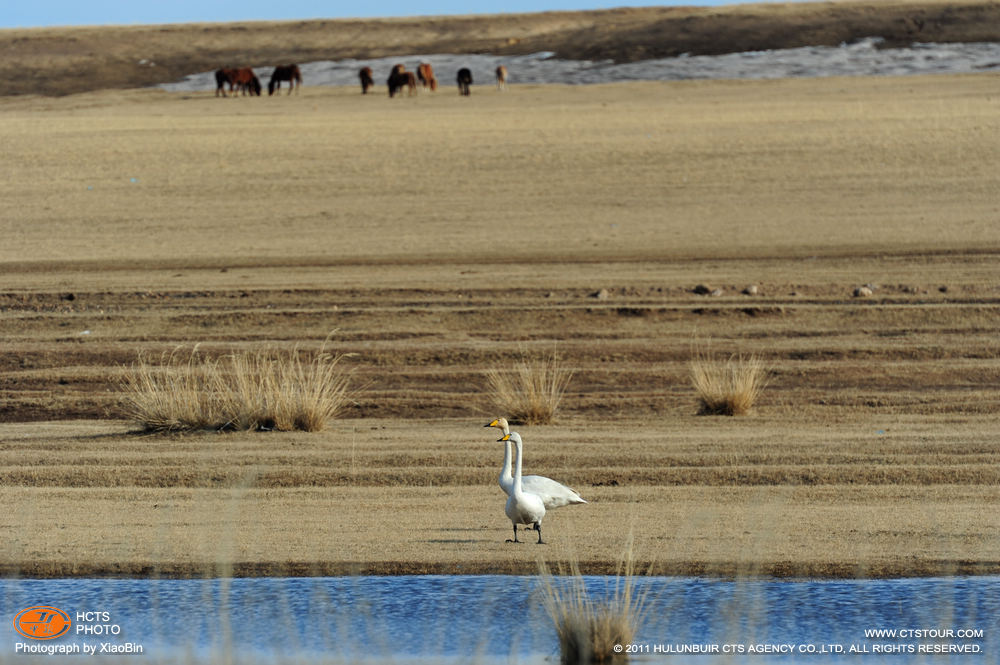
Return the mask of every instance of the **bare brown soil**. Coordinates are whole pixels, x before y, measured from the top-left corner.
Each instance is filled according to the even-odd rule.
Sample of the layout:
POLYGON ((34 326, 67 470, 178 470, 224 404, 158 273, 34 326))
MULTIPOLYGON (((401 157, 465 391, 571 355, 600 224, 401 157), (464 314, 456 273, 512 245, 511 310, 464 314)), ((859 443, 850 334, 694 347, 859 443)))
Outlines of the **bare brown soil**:
POLYGON ((996 78, 979 76, 517 87, 508 93, 442 94, 393 101, 344 89, 304 89, 298 97, 227 100, 146 90, 0 100, 0 136, 9 166, 0 182, 6 236, 0 248, 0 506, 0 565, 7 575, 121 574, 160 575, 439 572, 534 572, 539 555, 553 562, 579 560, 585 573, 612 571, 632 534, 639 559, 669 573, 865 576, 1000 572, 997 409, 1000 228, 996 78), (348 417, 322 433, 204 433, 148 437, 121 420, 116 380, 141 353, 153 358, 181 347, 212 355, 261 346, 317 349, 332 331, 330 350, 350 352, 359 396, 348 417), (546 547, 505 545, 510 528, 495 479, 503 452, 485 423, 501 413, 485 396, 484 370, 526 355, 554 352, 575 372, 555 426, 524 428, 528 469, 574 485, 591 503, 555 511, 545 519, 546 547), (687 368, 694 349, 758 354, 769 367, 768 384, 752 416, 699 418, 687 368), (723 290, 716 296, 695 293, 699 283, 723 290), (865 282, 875 287, 871 297, 851 295, 865 282))
POLYGON ((1 95, 24 94, 61 95, 108 88, 134 88, 179 80, 187 75, 228 66, 272 66, 285 63, 432 53, 488 53, 512 55, 551 51, 566 59, 609 59, 625 62, 684 54, 709 54, 816 45, 833 45, 873 36, 883 37, 887 46, 909 45, 914 42, 976 42, 1000 40, 1000 6, 984 0, 837 0, 829 2, 748 5, 710 8, 679 7, 627 8, 599 11, 361 20, 328 20, 210 24, 185 24, 0 30, 0 65, 1 95))

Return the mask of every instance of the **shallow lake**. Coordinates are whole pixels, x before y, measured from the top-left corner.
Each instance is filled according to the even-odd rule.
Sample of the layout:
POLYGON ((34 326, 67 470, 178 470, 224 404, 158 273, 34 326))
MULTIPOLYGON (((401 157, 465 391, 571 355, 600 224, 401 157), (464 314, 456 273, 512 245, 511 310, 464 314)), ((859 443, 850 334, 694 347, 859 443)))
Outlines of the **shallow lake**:
MULTIPOLYGON (((516 56, 498 56, 487 54, 418 54, 361 60, 320 61, 300 64, 304 84, 310 86, 358 86, 358 72, 361 66, 369 66, 375 71, 378 94, 383 94, 384 77, 397 62, 413 70, 419 62, 429 62, 434 68, 442 85, 454 92, 454 73, 461 67, 468 67, 473 72, 474 86, 493 87, 495 68, 501 64, 507 66, 512 84, 590 84, 641 80, 742 79, 829 76, 947 74, 994 71, 1000 67, 1000 43, 915 44, 902 48, 883 48, 879 37, 837 46, 818 46, 706 56, 684 56, 625 63, 558 59, 548 52, 516 56)), ((159 87, 172 92, 211 91, 216 87, 214 72, 202 72, 159 87)), ((254 72, 265 82, 274 69, 270 67, 257 67, 254 72)))
MULTIPOLYGON (((77 649, 89 651, 115 650, 114 662, 256 662, 531 663, 558 662, 558 642, 542 604, 541 580, 536 577, 486 576, 407 576, 399 577, 273 578, 186 580, 88 579, 0 580, 0 662, 43 661, 38 655, 26 657, 23 649, 77 649), (73 621, 68 633, 51 640, 28 640, 14 631, 14 620, 23 609, 46 605, 65 611, 73 621), (138 644, 142 655, 127 656, 138 644)), ((633 643, 637 662, 707 663, 960 663, 968 665, 1000 661, 1000 577, 923 578, 867 581, 775 580, 734 581, 696 578, 637 577, 637 594, 644 599, 644 620, 633 643)), ((584 577, 589 596, 599 602, 615 597, 617 578, 584 577)), ((573 580, 557 577, 554 584, 566 586, 573 580)))

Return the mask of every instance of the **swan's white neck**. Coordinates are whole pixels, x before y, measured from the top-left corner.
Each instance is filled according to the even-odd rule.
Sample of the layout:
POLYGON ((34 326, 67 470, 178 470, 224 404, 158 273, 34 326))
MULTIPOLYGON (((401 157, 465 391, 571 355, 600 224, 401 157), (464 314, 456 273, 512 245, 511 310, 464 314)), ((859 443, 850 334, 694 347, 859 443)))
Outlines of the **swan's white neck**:
POLYGON ((520 440, 515 439, 513 442, 516 448, 516 457, 513 484, 513 490, 515 494, 523 494, 522 481, 522 446, 520 440))
POLYGON ((507 440, 505 443, 505 455, 499 479, 500 485, 504 487, 511 485, 513 481, 511 471, 511 441, 507 440))

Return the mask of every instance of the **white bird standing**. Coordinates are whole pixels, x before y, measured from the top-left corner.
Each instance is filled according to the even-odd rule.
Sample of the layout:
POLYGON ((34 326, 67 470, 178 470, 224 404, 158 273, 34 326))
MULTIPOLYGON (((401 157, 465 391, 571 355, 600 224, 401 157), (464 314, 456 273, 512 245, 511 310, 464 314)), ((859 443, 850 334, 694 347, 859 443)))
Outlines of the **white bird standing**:
POLYGON ((499 441, 513 441, 516 448, 516 457, 512 491, 508 498, 505 508, 505 513, 512 522, 514 538, 506 542, 524 542, 518 540, 517 528, 518 524, 531 525, 538 533, 538 539, 537 544, 543 544, 541 529, 541 522, 545 515, 546 509, 542 500, 538 495, 525 492, 522 485, 522 443, 519 435, 514 431, 503 436, 499 441))
MULTIPOLYGON (((550 510, 572 504, 582 504, 587 503, 576 491, 562 484, 547 477, 535 475, 522 476, 522 485, 525 492, 538 495, 544 503, 546 510, 550 510)), ((498 480, 501 489, 509 496, 513 490, 513 478, 511 472, 511 441, 506 439, 504 460, 498 480)), ((485 427, 496 427, 502 429, 505 435, 510 433, 509 426, 507 420, 501 417, 492 421, 485 427)))

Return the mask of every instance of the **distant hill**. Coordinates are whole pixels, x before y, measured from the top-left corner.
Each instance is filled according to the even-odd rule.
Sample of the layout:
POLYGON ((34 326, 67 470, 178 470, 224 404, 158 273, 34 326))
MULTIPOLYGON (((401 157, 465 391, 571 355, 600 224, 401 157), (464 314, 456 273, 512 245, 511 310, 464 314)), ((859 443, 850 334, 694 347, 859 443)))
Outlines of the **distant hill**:
POLYGON ((683 7, 626 8, 599 11, 353 20, 329 20, 0 30, 0 95, 32 94, 63 95, 97 89, 142 87, 176 80, 186 75, 232 65, 268 66, 280 63, 438 53, 527 54, 546 50, 567 59, 608 59, 625 62, 684 54, 709 54, 843 43, 874 36, 884 37, 886 47, 921 42, 963 42, 1000 41, 1000 3, 981 0, 843 0, 831 2, 746 5, 709 8, 683 7))

